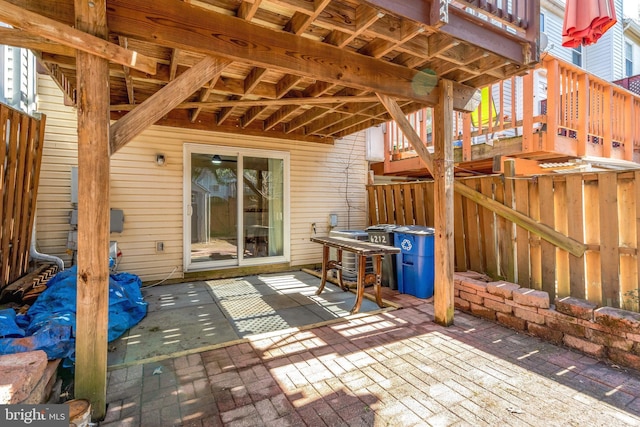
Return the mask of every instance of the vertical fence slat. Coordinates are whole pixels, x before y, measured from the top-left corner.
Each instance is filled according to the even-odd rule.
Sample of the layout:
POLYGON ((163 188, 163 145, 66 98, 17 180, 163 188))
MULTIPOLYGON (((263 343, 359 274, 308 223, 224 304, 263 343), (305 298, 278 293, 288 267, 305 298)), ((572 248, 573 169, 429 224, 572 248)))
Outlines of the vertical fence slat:
MULTIPOLYGON (((542 285, 542 290, 548 293, 551 301, 555 301, 556 289, 556 247, 543 239, 540 243, 541 247, 542 285)), ((537 178, 539 182, 540 218, 540 222, 554 229, 554 224, 555 208, 554 203, 553 180, 553 176, 541 176, 537 178)))
MULTIPOLYGON (((529 231, 519 226, 516 226, 516 242, 517 264, 517 282, 523 286, 530 286, 531 275, 530 270, 530 254, 529 231)), ((515 185, 515 209, 519 212, 529 216, 529 180, 516 179, 514 183, 515 185)))
POLYGON ((396 223, 396 219, 394 216, 394 199, 393 197, 394 187, 391 185, 385 187, 385 196, 386 218, 385 222, 390 223, 396 223))
POLYGON ((402 188, 404 205, 404 210, 405 224, 410 225, 415 224, 414 208, 415 204, 414 198, 412 196, 412 184, 404 184, 400 187, 402 188))
MULTIPOLYGON (((538 290, 542 289, 542 262, 541 241, 540 237, 532 233, 531 232, 529 241, 530 245, 530 287, 538 290)), ((540 205, 539 182, 535 180, 529 187, 529 216, 535 220, 540 220, 540 205)))
POLYGON ((619 295, 620 289, 618 268, 619 264, 617 192, 617 174, 613 173, 607 173, 598 175, 598 183, 600 202, 600 218, 607 220, 600 221, 600 251, 602 270, 602 302, 608 306, 615 307, 620 307, 619 295))
POLYGON ((426 221, 426 225, 432 227, 434 226, 435 217, 434 202, 434 181, 430 181, 425 183, 425 204, 426 208, 425 213, 426 221))
POLYGON ((387 186, 375 186, 377 205, 378 210, 377 211, 377 221, 380 223, 388 223, 388 218, 386 208, 386 199, 385 195, 387 186))
POLYGON ((454 233, 455 267, 455 271, 465 271, 468 269, 465 251, 465 240, 464 208, 463 199, 460 194, 454 193, 454 233))
POLYGON ((379 223, 378 216, 377 211, 378 213, 378 208, 376 204, 375 187, 369 184, 366 188, 367 193, 368 207, 368 214, 367 225, 371 225, 379 223))
MULTIPOLYGON (((483 207, 479 209, 479 217, 481 225, 482 235, 483 236, 482 240, 485 256, 485 261, 486 273, 490 276, 495 278, 498 274, 498 267, 496 249, 495 214, 491 211, 483 207)), ((480 179, 481 185, 481 193, 490 198, 493 199, 493 183, 491 177, 484 177, 480 179)))
MULTIPOLYGON (((584 242, 583 184, 582 174, 571 174, 566 177, 567 202, 566 206, 568 219, 567 224, 568 236, 580 242, 584 242)), ((585 257, 577 257, 570 254, 569 257, 570 281, 570 293, 573 297, 584 299, 586 294, 585 277, 585 257)))
MULTIPOLYGON (((468 229, 467 240, 467 252, 469 255, 469 266, 471 270, 481 272, 483 271, 484 259, 480 237, 480 230, 478 210, 479 206, 465 197, 465 216, 468 229)), ((464 184, 477 191, 479 182, 476 180, 465 180, 464 184)))
POLYGON ((393 211, 391 215, 395 215, 393 223, 404 225, 406 225, 404 218, 402 198, 402 191, 401 184, 393 184, 393 211))
MULTIPOLYGON (((598 182, 596 178, 584 182, 585 223, 585 244, 597 246, 600 245, 600 215, 599 202, 598 182)), ((592 250, 585 251, 586 269, 587 293, 587 300, 596 304, 600 304, 602 300, 601 283, 601 272, 600 251, 592 250)))
POLYGON ((424 191, 425 187, 424 183, 414 183, 413 187, 415 198, 415 202, 416 225, 426 226, 425 210, 426 212, 425 205, 426 203, 424 195, 424 191))
MULTIPOLYGON (((554 192, 555 208, 554 217, 555 229, 565 235, 568 235, 568 222, 567 201, 567 197, 566 176, 559 180, 555 180, 554 185, 554 192)), ((566 250, 557 248, 556 253, 556 267, 557 297, 564 297, 570 295, 570 277, 569 254, 566 250)))
MULTIPOLYGON (((2 240, 1 249, 3 256, 3 263, 0 269, 2 272, 5 284, 9 283, 11 275, 10 264, 11 260, 10 245, 11 239, 13 235, 13 229, 15 210, 14 200, 16 181, 16 170, 18 151, 17 143, 9 143, 9 150, 6 162, 5 180, 6 186, 4 193, 4 208, 2 240)), ((19 114, 12 109, 9 113, 10 124, 9 124, 9 141, 17 141, 18 137, 19 121, 19 114)))
POLYGON ((5 162, 8 154, 7 150, 9 146, 5 141, 5 139, 9 110, 0 104, 0 130, 3 142, 0 148, 0 226, 3 231, 0 235, 0 288, 4 287, 8 278, 8 270, 4 269, 4 263, 7 256, 3 249, 4 224, 3 220, 6 203, 4 195, 6 189, 5 185, 6 181, 5 177, 6 173, 5 162))
POLYGON ((32 172, 33 154, 33 145, 36 139, 33 135, 35 128, 33 119, 26 115, 22 116, 20 143, 24 146, 21 147, 22 155, 22 159, 18 174, 18 185, 20 196, 18 200, 17 218, 20 218, 15 227, 15 238, 16 244, 12 264, 16 272, 15 280, 23 275, 23 268, 28 251, 28 243, 27 241, 29 221, 29 206, 31 195, 29 190, 30 180, 30 176, 32 172))
MULTIPOLYGON (((636 248, 637 225, 636 220, 636 203, 635 194, 636 184, 633 179, 618 180, 618 212, 619 224, 623 224, 619 228, 620 236, 619 240, 621 248, 636 248)), ((638 296, 637 291, 638 283, 637 276, 638 272, 637 267, 637 254, 627 253, 620 253, 620 278, 621 308, 638 312, 638 296)))
MULTIPOLYGON (((499 276, 511 282, 515 282, 514 255, 513 223, 500 216, 496 215, 499 268, 499 276)), ((512 193, 513 181, 505 177, 505 181, 496 180, 495 193, 495 200, 512 209, 512 193)))

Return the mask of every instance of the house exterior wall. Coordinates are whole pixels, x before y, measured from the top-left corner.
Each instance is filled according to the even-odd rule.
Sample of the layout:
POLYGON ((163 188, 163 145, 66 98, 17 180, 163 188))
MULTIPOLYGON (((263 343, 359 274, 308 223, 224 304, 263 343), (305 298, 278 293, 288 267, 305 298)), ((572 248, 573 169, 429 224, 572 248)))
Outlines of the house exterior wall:
MULTIPOLYGON (((627 20, 625 23, 625 27, 626 29, 623 34, 624 44, 629 43, 632 48, 632 72, 629 76, 625 75, 624 77, 629 77, 633 76, 640 75, 640 22, 636 21, 627 20)), ((623 65, 623 74, 625 70, 623 65)), ((624 53, 624 46, 623 48, 623 55, 624 53)))
MULTIPOLYGON (((122 255, 118 270, 137 274, 145 281, 162 279, 173 272, 172 278, 181 277, 183 269, 183 144, 205 144, 286 151, 290 153, 290 238, 292 267, 321 261, 321 246, 308 241, 315 222, 317 235, 327 235, 329 231, 328 220, 330 212, 338 214, 338 229, 362 229, 366 224, 366 185, 368 165, 365 159, 365 131, 336 141, 334 145, 278 140, 164 127, 152 126, 111 157, 110 206, 124 211, 125 220, 123 233, 111 233, 111 240, 116 240, 122 255), (155 164, 156 154, 165 154, 166 162, 162 167, 155 164), (155 241, 164 241, 164 252, 156 253, 155 241)), ((47 115, 45 145, 38 203, 38 242, 40 251, 63 257, 68 264, 72 259, 65 253, 69 229, 68 217, 70 209, 71 167, 77 164, 76 111, 64 106, 62 93, 48 76, 38 76, 39 110, 47 115)))
MULTIPOLYGON (((582 67, 589 72, 608 81, 616 80, 624 77, 624 43, 622 18, 623 14, 623 0, 614 0, 618 22, 599 39, 597 43, 582 48, 583 61, 582 67)), ((555 56, 572 64, 572 53, 573 49, 562 47, 562 30, 564 14, 564 2, 557 0, 542 0, 541 5, 541 12, 544 16, 544 32, 548 38, 547 51, 555 56)))

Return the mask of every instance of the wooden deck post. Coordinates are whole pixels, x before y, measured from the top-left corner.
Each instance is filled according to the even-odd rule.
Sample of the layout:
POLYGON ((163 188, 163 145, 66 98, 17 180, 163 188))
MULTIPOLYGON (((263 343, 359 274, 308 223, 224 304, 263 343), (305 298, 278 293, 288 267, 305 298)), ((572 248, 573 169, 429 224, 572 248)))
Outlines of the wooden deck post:
POLYGON ((435 322, 445 326, 453 325, 454 315, 454 284, 453 280, 454 264, 454 169, 452 127, 453 115, 453 87, 451 81, 442 79, 439 84, 440 88, 440 99, 434 110, 434 142, 433 175, 435 183, 434 197, 435 217, 435 252, 434 311, 435 322))
MULTIPOLYGON (((87 399, 91 402, 92 418, 96 420, 104 417, 106 408, 106 385, 109 271, 108 265, 109 245, 109 81, 108 61, 81 51, 77 51, 78 166, 78 255, 75 390, 75 397, 87 399)), ((94 0, 90 2, 75 0, 76 25, 77 29, 104 39, 108 37, 106 17, 106 0, 94 0)))

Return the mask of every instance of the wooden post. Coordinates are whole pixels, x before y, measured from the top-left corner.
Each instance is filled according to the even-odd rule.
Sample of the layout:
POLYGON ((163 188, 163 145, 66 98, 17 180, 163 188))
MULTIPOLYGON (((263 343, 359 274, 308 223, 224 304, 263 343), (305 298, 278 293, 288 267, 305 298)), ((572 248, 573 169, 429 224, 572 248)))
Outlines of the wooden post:
POLYGON ((452 125, 453 115, 453 86, 451 81, 442 79, 440 83, 440 99, 434 110, 434 142, 433 173, 435 184, 434 198, 435 216, 434 226, 435 230, 435 248, 434 315, 436 323, 446 326, 453 324, 454 318, 454 285, 453 281, 454 263, 454 231, 453 227, 454 207, 454 175, 452 125))
POLYGON ((547 108, 546 117, 547 131, 545 136, 546 140, 544 149, 547 151, 553 151, 555 148, 555 141, 557 137, 559 116, 558 111, 560 93, 559 62, 555 59, 551 60, 545 61, 547 69, 547 108))
MULTIPOLYGON (((78 50, 77 55, 78 165, 78 256, 76 342, 75 397, 91 401, 92 417, 95 421, 104 417, 106 408, 106 385, 109 270, 108 266, 109 244, 109 91, 109 61, 78 50)), ((105 40, 108 36, 106 17, 106 0, 95 0, 88 2, 75 0, 76 28, 105 40)))
POLYGON ((577 130, 577 156, 586 156, 589 125, 589 75, 585 73, 580 75, 579 80, 577 118, 578 123, 577 130))
POLYGON ((604 94, 603 117, 603 128, 604 136, 603 134, 602 156, 606 158, 611 158, 611 154, 613 141, 612 127, 613 129, 612 104, 613 95, 611 86, 607 86, 603 88, 604 94))
MULTIPOLYGON (((534 137, 533 125, 534 107, 534 92, 533 71, 529 71, 523 78, 523 117, 522 140, 522 145, 523 151, 528 152, 533 151, 533 145, 532 141, 534 137)), ((516 122, 515 117, 512 118, 512 122, 516 122)))

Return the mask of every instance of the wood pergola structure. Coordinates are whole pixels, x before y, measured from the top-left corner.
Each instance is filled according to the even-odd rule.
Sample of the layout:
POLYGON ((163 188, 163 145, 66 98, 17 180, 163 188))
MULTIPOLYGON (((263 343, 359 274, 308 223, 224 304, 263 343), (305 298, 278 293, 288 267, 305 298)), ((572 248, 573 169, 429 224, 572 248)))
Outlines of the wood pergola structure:
POLYGON ((451 122, 454 110, 473 111, 479 101, 478 87, 528 71, 539 59, 539 0, 497 1, 425 0, 99 0, 0 0, 0 20, 12 28, 0 28, 0 43, 31 49, 65 94, 66 101, 78 108, 78 289, 75 396, 91 400, 94 420, 102 417, 105 412, 108 297, 109 157, 152 124, 289 139, 322 143, 395 119, 416 143, 416 149, 436 180, 435 319, 446 326, 453 322, 453 155, 451 122), (435 106, 435 152, 431 156, 404 117, 425 106, 435 106))

